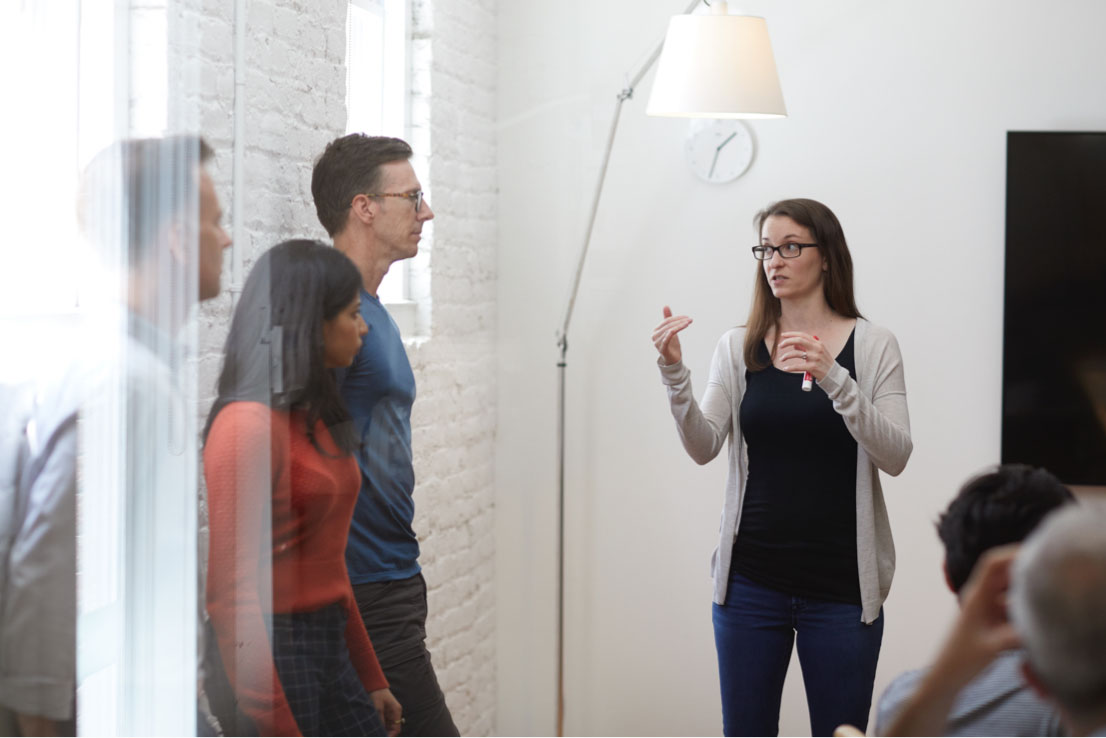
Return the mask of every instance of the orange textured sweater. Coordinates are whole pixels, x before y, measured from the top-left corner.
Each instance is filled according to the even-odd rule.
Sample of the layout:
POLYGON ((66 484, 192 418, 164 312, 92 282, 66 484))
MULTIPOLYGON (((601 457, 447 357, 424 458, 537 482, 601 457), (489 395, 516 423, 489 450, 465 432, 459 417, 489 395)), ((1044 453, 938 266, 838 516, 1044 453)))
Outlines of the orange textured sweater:
POLYGON ((257 402, 233 402, 219 412, 208 435, 203 456, 208 495, 210 529, 207 606, 226 671, 243 711, 253 720, 260 735, 300 735, 274 666, 264 614, 313 611, 338 602, 348 611, 345 635, 353 665, 368 692, 388 687, 356 605, 344 558, 349 527, 360 484, 360 473, 353 455, 342 455, 321 421, 314 432, 320 445, 331 457, 320 453, 307 437, 304 414, 275 411, 257 402), (271 520, 271 547, 267 528, 271 520))

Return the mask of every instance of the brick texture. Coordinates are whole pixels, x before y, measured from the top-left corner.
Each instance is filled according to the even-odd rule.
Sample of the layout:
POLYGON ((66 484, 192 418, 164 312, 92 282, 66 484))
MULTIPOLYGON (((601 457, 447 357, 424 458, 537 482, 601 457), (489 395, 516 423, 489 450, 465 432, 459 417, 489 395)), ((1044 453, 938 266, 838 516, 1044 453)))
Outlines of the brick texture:
MULTIPOLYGON (((422 562, 429 589, 428 641, 440 681, 457 724, 463 735, 486 735, 495 732, 494 445, 496 418, 496 137, 495 132, 496 0, 412 0, 412 82, 411 139, 436 217, 433 230, 413 268, 414 296, 418 302, 419 337, 409 337, 409 353, 419 389, 413 416, 417 508, 415 527, 422 544, 422 562)), ((241 223, 244 233, 235 247, 242 249, 246 275, 261 251, 288 237, 327 237, 315 217, 310 191, 310 167, 327 142, 345 132, 345 0, 248 0, 247 7, 244 213, 232 212, 232 156, 234 132, 234 4, 226 0, 191 0, 187 21, 199 31, 199 127, 218 153, 211 168, 229 223, 241 223)), ((231 311, 229 256, 222 295, 201 310, 199 376, 203 415, 212 399, 231 311)))

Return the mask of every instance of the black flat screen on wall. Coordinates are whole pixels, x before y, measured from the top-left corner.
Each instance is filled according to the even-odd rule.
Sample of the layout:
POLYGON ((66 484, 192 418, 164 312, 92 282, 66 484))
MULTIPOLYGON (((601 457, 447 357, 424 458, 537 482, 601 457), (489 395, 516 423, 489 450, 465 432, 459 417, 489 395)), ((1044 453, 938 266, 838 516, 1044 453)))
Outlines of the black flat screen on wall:
POLYGON ((1106 485, 1106 133, 1062 132, 1008 132, 1007 163, 1002 461, 1026 463, 1048 469, 1069 485, 1106 485))

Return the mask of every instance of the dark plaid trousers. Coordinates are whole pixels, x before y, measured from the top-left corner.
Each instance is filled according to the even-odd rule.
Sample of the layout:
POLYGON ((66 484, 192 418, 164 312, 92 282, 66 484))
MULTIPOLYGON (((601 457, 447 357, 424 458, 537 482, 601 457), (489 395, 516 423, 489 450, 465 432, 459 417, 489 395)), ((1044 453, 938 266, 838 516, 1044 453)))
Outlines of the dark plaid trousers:
MULTIPOLYGON (((336 604, 313 612, 273 615, 269 631, 277 675, 301 733, 306 736, 386 736, 382 722, 351 662, 345 638, 346 610, 336 604)), ((208 622, 204 666, 205 689, 212 712, 218 719, 224 736, 258 736, 257 730, 251 719, 241 710, 226 675, 213 628, 208 622)))
POLYGON ((308 736, 386 736, 382 722, 351 661, 345 637, 346 611, 340 604, 334 604, 312 612, 273 614, 271 640, 275 665, 281 685, 302 734, 308 736))

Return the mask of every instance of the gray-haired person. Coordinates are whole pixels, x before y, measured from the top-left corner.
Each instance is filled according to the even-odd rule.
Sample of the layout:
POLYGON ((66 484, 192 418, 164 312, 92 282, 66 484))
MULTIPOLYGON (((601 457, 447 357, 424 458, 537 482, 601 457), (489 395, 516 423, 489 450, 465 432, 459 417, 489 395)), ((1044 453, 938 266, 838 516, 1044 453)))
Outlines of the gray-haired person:
POLYGON ((1026 650, 1025 674, 1030 683, 1055 704, 1072 735, 1106 735, 1106 502, 1099 500, 1061 511, 1048 520, 1039 535, 1031 537, 1015 563, 1010 601, 1010 614, 1026 650))

